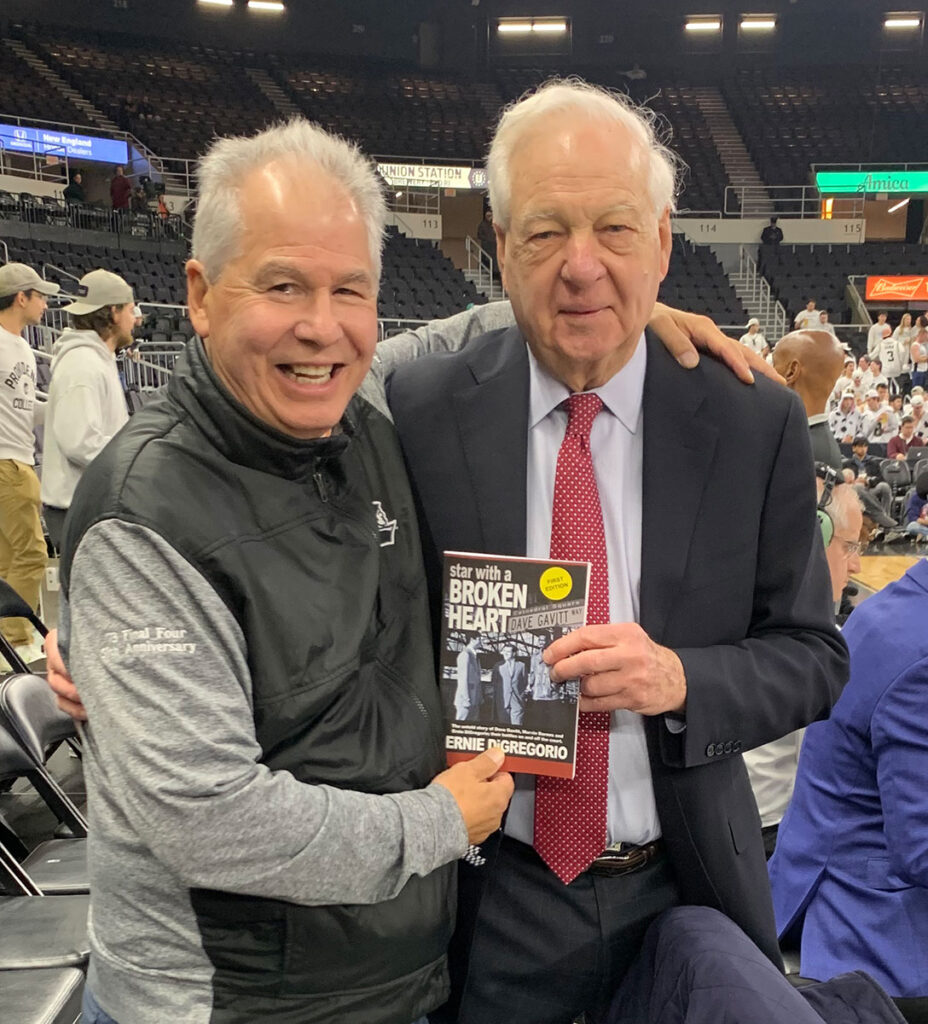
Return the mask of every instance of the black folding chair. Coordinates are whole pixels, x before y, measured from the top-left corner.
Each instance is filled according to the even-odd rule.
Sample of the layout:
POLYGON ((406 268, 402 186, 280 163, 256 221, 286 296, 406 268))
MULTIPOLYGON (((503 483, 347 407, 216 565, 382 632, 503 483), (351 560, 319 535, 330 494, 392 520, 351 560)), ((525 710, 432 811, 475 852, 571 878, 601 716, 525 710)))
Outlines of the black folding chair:
POLYGON ((54 969, 12 970, 0 970, 0 1004, 3 1008, 3 1024, 76 1024, 80 1019, 80 1009, 84 984, 84 973, 75 967, 54 969))
MULTIPOLYGON (((87 932, 88 895, 69 895, 46 897, 36 890, 5 846, 0 842, 0 879, 9 895, 0 897, 0 979, 9 971, 51 968, 82 967, 90 956, 87 932)), ((4 1024, 7 1020, 5 1003, 1 1002, 4 1024)))
MULTIPOLYGON (((67 826, 72 837, 51 839, 41 843, 30 851, 8 822, 0 818, 0 841, 15 859, 18 870, 31 888, 44 895, 68 895, 89 892, 86 846, 87 825, 83 815, 43 765, 38 765, 20 743, 4 718, 0 723, 0 781, 22 779, 29 782, 58 821, 67 826)), ((37 677, 10 677, 14 679, 32 679, 48 689, 44 681, 37 677)))
MULTIPOLYGON (((48 630, 24 599, 5 581, 0 578, 0 619, 21 617, 27 619, 35 628, 43 638, 48 635, 48 630)), ((14 647, 0 632, 0 652, 9 664, 14 672, 30 673, 30 668, 22 659, 14 647)))

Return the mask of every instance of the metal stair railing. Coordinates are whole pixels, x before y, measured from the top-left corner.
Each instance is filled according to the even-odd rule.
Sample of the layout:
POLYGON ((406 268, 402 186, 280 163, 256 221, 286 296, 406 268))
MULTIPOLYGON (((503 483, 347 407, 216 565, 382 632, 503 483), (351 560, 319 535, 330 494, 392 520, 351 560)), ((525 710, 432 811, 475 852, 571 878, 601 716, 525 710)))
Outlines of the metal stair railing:
POLYGON ((752 314, 762 321, 768 341, 775 341, 787 332, 788 317, 782 304, 774 298, 769 284, 760 272, 757 263, 745 246, 741 245, 739 249, 739 262, 738 281, 747 301, 756 312, 752 314))

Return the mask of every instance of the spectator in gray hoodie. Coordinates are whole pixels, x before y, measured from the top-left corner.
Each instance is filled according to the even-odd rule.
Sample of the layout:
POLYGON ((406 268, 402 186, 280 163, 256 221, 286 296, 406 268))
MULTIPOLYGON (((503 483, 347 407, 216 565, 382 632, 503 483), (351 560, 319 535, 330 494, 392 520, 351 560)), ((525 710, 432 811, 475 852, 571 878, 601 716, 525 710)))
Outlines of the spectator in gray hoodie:
POLYGON ((65 516, 78 482, 84 470, 128 419, 128 411, 116 364, 116 352, 133 344, 132 332, 135 322, 135 307, 132 287, 118 275, 100 268, 86 274, 80 282, 82 296, 65 308, 72 325, 61 336, 54 349, 45 426, 45 443, 41 494, 46 525, 53 544, 58 550, 65 516))

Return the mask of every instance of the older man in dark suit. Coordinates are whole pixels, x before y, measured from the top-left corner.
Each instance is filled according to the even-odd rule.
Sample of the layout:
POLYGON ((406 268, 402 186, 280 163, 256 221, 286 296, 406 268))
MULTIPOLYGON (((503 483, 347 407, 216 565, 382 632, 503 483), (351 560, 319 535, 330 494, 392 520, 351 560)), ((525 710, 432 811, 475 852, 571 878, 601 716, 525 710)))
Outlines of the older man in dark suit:
POLYGON ((545 652, 555 682, 580 675, 583 692, 577 777, 571 781, 520 777, 502 837, 484 845, 485 867, 463 868, 457 936, 452 948, 455 996, 439 1019, 471 1024, 567 1024, 583 1011, 595 1018, 618 983, 654 915, 679 902, 712 906, 729 915, 778 963, 778 954, 758 816, 740 753, 826 715, 846 678, 846 652, 833 623, 826 569, 815 525, 815 495, 806 417, 795 395, 766 381, 744 390, 715 364, 683 371, 644 330, 668 264, 674 184, 672 160, 643 117, 620 100, 583 84, 550 84, 503 115, 488 163, 500 263, 518 325, 475 340, 459 354, 426 358, 395 373, 389 394, 417 499, 434 608, 440 608, 440 554, 445 549, 591 560, 591 624, 559 640, 545 652))

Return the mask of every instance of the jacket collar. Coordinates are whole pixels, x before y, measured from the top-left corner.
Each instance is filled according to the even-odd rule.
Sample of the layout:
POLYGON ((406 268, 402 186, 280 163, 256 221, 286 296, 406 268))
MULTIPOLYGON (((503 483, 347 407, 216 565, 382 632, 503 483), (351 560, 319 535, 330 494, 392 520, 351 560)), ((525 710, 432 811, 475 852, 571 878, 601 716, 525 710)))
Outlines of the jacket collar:
POLYGON ((335 459, 345 451, 355 431, 355 423, 349 407, 336 433, 329 437, 307 440, 296 439, 269 426, 255 416, 232 396, 219 379, 208 360, 201 340, 195 337, 189 343, 175 365, 168 387, 169 396, 180 404, 221 454, 235 464, 289 479, 306 479, 315 472, 320 462, 335 459))

